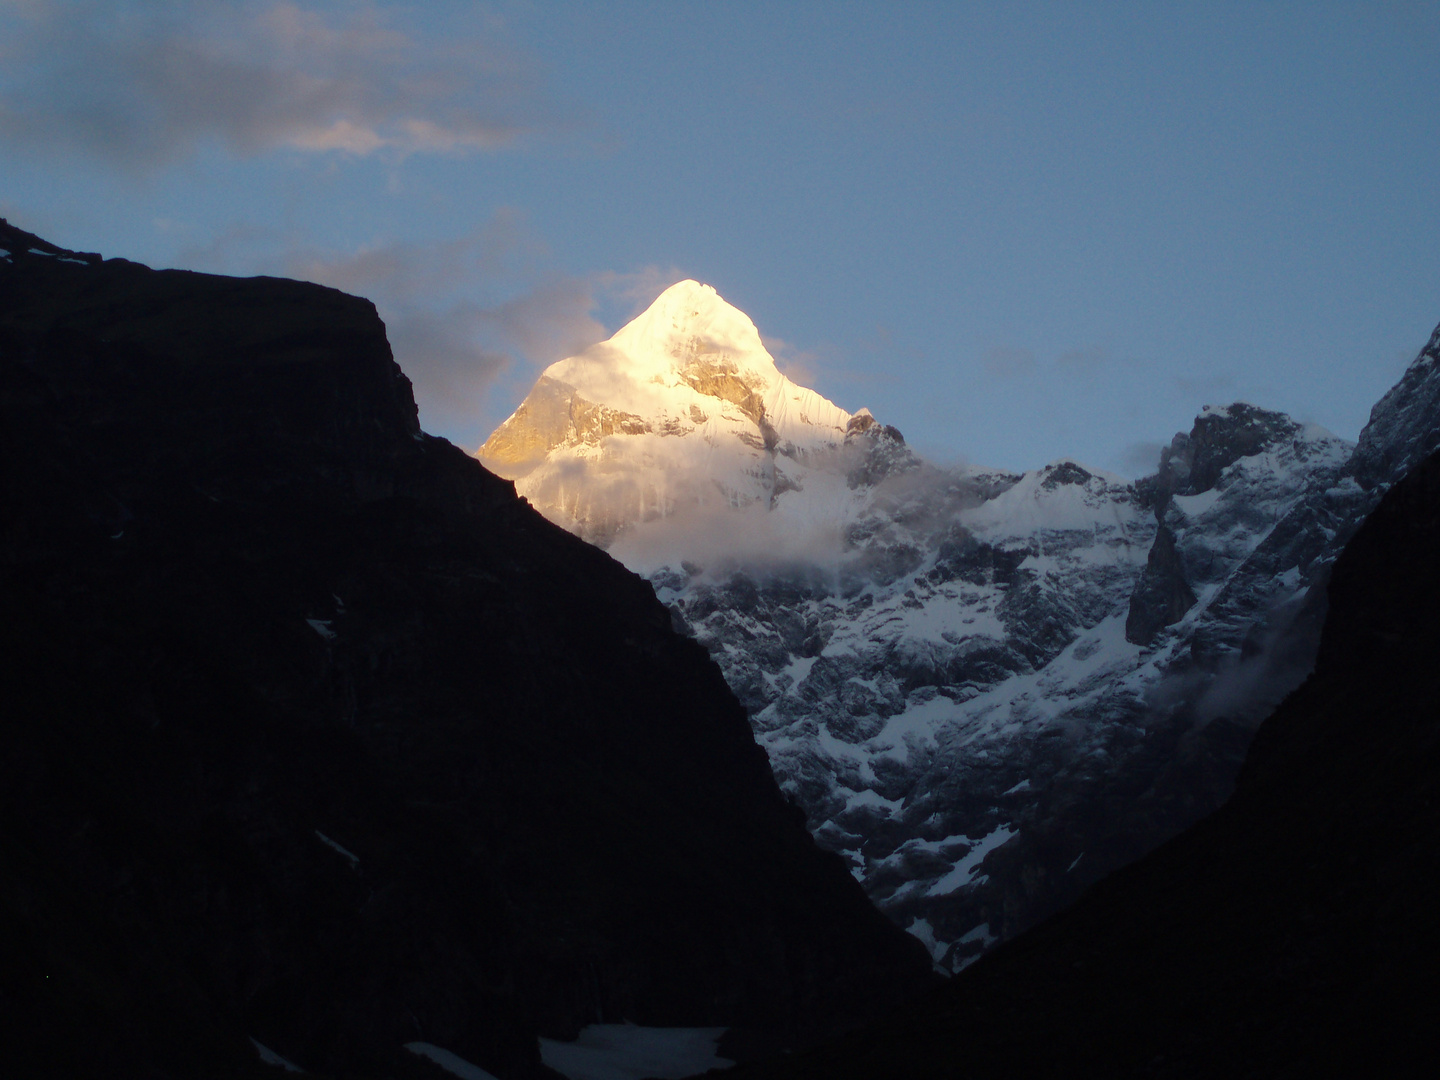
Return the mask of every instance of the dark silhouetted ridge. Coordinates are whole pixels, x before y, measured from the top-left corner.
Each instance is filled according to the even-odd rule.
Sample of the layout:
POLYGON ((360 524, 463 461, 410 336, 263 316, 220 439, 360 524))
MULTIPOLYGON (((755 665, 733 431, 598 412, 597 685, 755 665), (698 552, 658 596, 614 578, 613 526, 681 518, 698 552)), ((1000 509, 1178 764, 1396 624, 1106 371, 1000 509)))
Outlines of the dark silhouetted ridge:
POLYGON ((164 271, 64 251, 0 222, 0 477, 0 1071, 13 1076, 258 1076, 255 1040, 313 1073, 354 1076, 436 1075, 401 1047, 412 1040, 441 1045, 504 1079, 541 1076, 536 1033, 565 1037, 591 1021, 743 1026, 774 1042, 800 1042, 861 1019, 920 984, 929 970, 923 950, 870 906, 838 858, 819 852, 778 790, 740 707, 701 647, 676 635, 649 585, 543 519, 458 448, 420 432, 409 382, 394 362, 372 304, 314 284, 164 271))

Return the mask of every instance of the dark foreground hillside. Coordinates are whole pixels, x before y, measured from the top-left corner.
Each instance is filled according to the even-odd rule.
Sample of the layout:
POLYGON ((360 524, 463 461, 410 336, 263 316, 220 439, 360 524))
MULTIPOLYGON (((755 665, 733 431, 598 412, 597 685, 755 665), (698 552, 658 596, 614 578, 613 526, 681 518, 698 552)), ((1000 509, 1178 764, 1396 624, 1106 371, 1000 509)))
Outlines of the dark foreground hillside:
POLYGON ((800 1041, 873 1014, 927 978, 924 950, 873 910, 838 858, 819 852, 777 789, 740 708, 701 647, 677 636, 649 587, 601 552, 550 525, 459 449, 419 432, 413 400, 371 304, 315 285, 167 272, 63 252, 0 221, 0 474, 0 1075, 81 1077, 232 1077, 259 1072, 252 1038, 312 1072, 346 1075, 430 1075, 404 1042, 439 1044, 505 1079, 542 1075, 535 1034, 566 1036, 592 1020, 743 1026, 800 1041))
POLYGON ((1435 455, 1392 489, 1336 562, 1329 590, 1330 605, 1315 673, 1260 729, 1231 802, 1185 834, 1095 887, 1078 905, 995 951, 940 991, 886 1021, 823 1049, 768 1068, 741 1069, 736 1078, 1023 1077, 1266 1077, 1435 1075, 1440 1059, 1440 665, 1440 455, 1435 455))

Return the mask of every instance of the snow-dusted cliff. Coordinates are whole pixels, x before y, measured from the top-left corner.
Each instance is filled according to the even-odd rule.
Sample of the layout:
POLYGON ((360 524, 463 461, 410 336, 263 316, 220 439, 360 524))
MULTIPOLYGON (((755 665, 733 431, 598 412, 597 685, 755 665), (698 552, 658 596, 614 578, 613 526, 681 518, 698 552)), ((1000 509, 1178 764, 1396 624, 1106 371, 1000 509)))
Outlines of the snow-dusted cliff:
POLYGON ((1378 409, 1357 450, 1324 430, 1244 403, 1208 408, 1162 454, 1157 474, 1133 484, 1066 459, 1022 475, 928 466, 866 411, 852 415, 780 376, 750 321, 704 286, 684 281, 608 342, 548 369, 530 396, 482 449, 545 514, 599 542, 650 579, 678 622, 708 647, 745 705, 781 785, 799 801, 820 841, 843 855, 879 906, 927 943, 939 968, 952 970, 1071 899, 1086 885, 1212 810, 1226 796, 1255 723, 1309 669, 1318 622, 1309 592, 1382 490, 1436 437, 1435 340, 1378 409))

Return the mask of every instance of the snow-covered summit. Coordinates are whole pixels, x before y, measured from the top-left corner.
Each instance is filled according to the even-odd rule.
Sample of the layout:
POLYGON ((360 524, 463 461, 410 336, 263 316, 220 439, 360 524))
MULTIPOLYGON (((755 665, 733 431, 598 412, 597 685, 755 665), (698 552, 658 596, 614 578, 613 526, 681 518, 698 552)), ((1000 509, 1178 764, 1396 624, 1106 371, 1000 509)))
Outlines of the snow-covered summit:
POLYGON ((628 527, 700 508, 772 507, 781 495, 806 489, 806 474, 821 460, 842 450, 853 415, 814 391, 796 384, 780 373, 752 321, 709 286, 688 279, 666 289, 648 309, 606 341, 548 367, 520 407, 489 438, 477 456, 495 471, 517 481, 517 488, 546 514, 593 540, 606 543, 628 527))
POLYGON ((688 278, 665 289, 648 308, 614 335, 609 343, 635 365, 659 359, 662 367, 671 366, 677 358, 693 358, 692 346, 702 342, 712 354, 728 354, 741 365, 766 378, 777 376, 773 360, 764 349, 758 330, 748 316, 722 299, 712 286, 688 278))

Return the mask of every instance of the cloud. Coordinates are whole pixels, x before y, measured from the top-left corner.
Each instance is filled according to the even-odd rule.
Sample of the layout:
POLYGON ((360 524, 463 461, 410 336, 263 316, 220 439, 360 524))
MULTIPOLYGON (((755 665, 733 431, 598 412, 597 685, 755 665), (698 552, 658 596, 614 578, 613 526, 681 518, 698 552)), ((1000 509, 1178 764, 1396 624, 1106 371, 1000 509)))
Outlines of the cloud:
MULTIPOLYGON (((344 251, 307 246, 294 240, 284 245, 279 271, 375 298, 377 294, 392 302, 423 302, 439 297, 473 298, 495 288, 495 282, 522 280, 536 273, 545 253, 544 246, 529 233, 523 213, 501 207, 482 226, 441 241, 379 241, 344 251)), ((255 230, 242 229, 246 236, 255 230)))
POLYGON ((912 345, 907 345, 900 341, 892 329, 886 325, 877 323, 872 334, 860 338, 853 343, 857 352, 876 356, 887 362, 897 359, 901 359, 912 364, 924 362, 926 358, 924 351, 912 345))
POLYGON ((801 349, 780 338, 762 335, 762 344, 776 361, 777 369, 794 383, 804 387, 814 388, 819 381, 820 356, 815 352, 801 349))
POLYGON ((627 320, 639 315, 650 306, 661 293, 672 285, 690 276, 675 266, 663 267, 651 264, 631 272, 605 272, 595 279, 597 288, 605 299, 621 304, 627 305, 624 316, 627 320))
POLYGON ((1118 462, 1121 471, 1126 475, 1137 477, 1156 472, 1164 444, 1157 442, 1134 442, 1127 445, 1120 451, 1118 462))
POLYGON ((349 250, 325 248, 270 226, 239 224, 181 253, 186 267, 223 273, 270 274, 318 282, 372 300, 386 325, 394 356, 413 383, 423 425, 464 445, 477 445, 488 433, 488 396, 503 376, 505 393, 526 391, 540 368, 579 352, 610 335, 593 313, 614 283, 625 284, 632 276, 607 272, 588 277, 567 276, 546 268, 545 247, 529 232, 523 215, 502 208, 483 225, 457 237, 432 242, 380 241, 349 250))
POLYGON ((243 157, 282 149, 363 156, 386 150, 398 156, 423 153, 466 154, 503 148, 530 132, 550 124, 532 63, 488 40, 434 40, 398 29, 376 8, 313 9, 290 3, 259 3, 126 6, 32 0, 0 8, 0 136, 11 147, 77 151, 132 168, 151 168, 183 157, 214 141, 243 157))
POLYGON ((285 259, 285 273, 369 297, 384 312, 398 317, 420 311, 449 314, 455 326, 541 367, 578 352, 609 335, 590 313, 596 305, 596 281, 553 273, 499 274, 496 267, 503 259, 490 235, 483 232, 434 244, 398 243, 368 247, 349 254, 294 250, 285 259))
POLYGON ((486 325, 498 336, 509 342, 527 359, 540 367, 578 353, 609 336, 609 331, 590 315, 596 304, 596 281, 558 275, 550 275, 522 293, 485 312, 486 325))
POLYGON ((460 235, 430 242, 381 239, 349 250, 326 247, 275 226, 240 223, 180 253, 181 266, 228 274, 271 274, 318 282, 372 300, 385 323, 396 360, 413 382, 423 427, 468 447, 478 446, 528 391, 542 368, 595 345, 673 282, 686 276, 677 270, 648 266, 632 272, 603 271, 588 275, 569 275, 553 270, 546 245, 530 230, 525 214, 503 207, 484 223, 460 235))
POLYGON ((670 516, 625 530, 607 547, 611 554, 627 566, 649 574, 665 566, 678 567, 683 560, 700 565, 720 580, 737 570, 763 574, 796 566, 821 566, 835 563, 844 554, 840 528, 836 523, 813 520, 797 521, 757 503, 742 508, 684 507, 670 516))
MULTIPOLYGON (((667 566, 678 569, 683 560, 701 568, 716 582, 739 570, 756 576, 857 572, 868 579, 894 579, 895 552, 926 536, 930 544, 956 526, 958 512, 980 505, 983 497, 949 470, 922 465, 883 477, 872 493, 871 510, 860 529, 844 501, 793 504, 783 493, 772 509, 763 498, 738 507, 717 496, 709 468, 672 467, 664 473, 666 513, 622 529, 608 546, 609 552, 628 567, 647 575, 667 566)), ((603 461, 572 460, 546 477, 542 487, 529 493, 541 506, 556 504, 550 492, 584 490, 590 520, 632 520, 636 506, 657 507, 661 499, 656 491, 635 480, 636 473, 608 468, 603 461)), ((864 461, 868 450, 854 444, 838 449, 820 468, 841 477, 864 461)))
POLYGON ((491 384, 511 364, 509 355, 485 347, 481 313, 461 307, 437 311, 411 309, 394 312, 381 311, 395 359, 411 379, 424 426, 430 430, 460 428, 473 421, 479 404, 491 384))
POLYGON ((425 426, 452 431, 467 429, 481 415, 483 399, 496 378, 518 360, 539 368, 576 353, 609 335, 591 313, 596 305, 596 281, 536 270, 531 259, 535 246, 512 217, 502 212, 486 227, 469 235, 430 244, 407 242, 379 244, 348 253, 292 249, 284 258, 284 273, 372 298, 387 325, 396 359, 413 381, 425 426))

